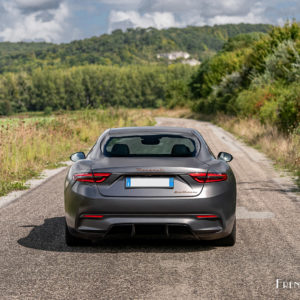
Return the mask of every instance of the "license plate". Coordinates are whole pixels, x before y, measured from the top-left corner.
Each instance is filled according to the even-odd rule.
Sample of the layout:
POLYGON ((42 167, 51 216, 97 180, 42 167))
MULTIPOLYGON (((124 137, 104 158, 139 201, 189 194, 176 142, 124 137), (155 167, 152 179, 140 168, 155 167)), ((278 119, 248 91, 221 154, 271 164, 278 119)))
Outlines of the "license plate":
POLYGON ((126 180, 126 188, 173 188, 174 186, 174 178, 166 177, 158 177, 154 178, 148 177, 127 177, 126 180))

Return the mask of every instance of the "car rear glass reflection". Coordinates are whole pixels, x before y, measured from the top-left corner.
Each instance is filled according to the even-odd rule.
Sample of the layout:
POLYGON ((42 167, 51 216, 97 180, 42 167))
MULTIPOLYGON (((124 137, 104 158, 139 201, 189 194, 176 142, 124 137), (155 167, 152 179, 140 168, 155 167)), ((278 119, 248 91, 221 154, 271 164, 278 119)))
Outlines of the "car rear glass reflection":
POLYGON ((145 157, 161 156, 174 157, 191 157, 195 156, 196 150, 196 145, 195 141, 191 138, 186 137, 177 135, 163 135, 158 135, 130 136, 115 137, 111 137, 107 142, 104 147, 104 155, 111 157, 134 157, 138 156, 145 157))

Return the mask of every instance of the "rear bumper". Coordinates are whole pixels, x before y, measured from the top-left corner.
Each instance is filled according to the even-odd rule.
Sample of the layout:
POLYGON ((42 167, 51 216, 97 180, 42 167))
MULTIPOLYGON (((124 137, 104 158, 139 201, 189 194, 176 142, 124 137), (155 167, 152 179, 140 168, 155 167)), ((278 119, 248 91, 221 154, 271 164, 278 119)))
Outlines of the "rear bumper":
POLYGON ((228 236, 231 232, 235 221, 236 199, 235 189, 229 189, 222 193, 212 193, 208 189, 196 197, 156 198, 106 197, 98 196, 93 198, 92 196, 98 194, 91 190, 88 197, 85 189, 84 193, 68 187, 65 191, 65 203, 66 221, 71 234, 78 237, 90 239, 99 239, 113 236, 114 232, 119 230, 120 234, 117 236, 132 237, 137 237, 145 234, 148 238, 157 236, 171 238, 186 238, 209 240, 218 239, 228 236), (93 219, 83 218, 83 214, 99 214, 104 217, 100 219, 93 219), (198 219, 196 215, 214 214, 218 218, 198 219))
POLYGON ((195 215, 162 215, 152 216, 146 215, 142 216, 132 215, 103 215, 103 218, 99 219, 95 219, 79 218, 76 228, 70 228, 71 233, 76 236, 83 238, 93 239, 117 237, 142 237, 146 236, 167 238, 210 239, 214 239, 221 238, 229 234, 232 230, 232 226, 224 227, 220 218, 208 219, 197 219, 195 215))

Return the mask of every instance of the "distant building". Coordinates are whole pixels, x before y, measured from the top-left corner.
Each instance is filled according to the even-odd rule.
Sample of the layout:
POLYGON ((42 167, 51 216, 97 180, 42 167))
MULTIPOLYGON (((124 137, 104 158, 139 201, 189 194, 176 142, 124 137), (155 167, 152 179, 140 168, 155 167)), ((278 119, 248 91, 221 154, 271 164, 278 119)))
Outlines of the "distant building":
POLYGON ((163 53, 157 54, 157 58, 159 59, 161 58, 165 58, 169 60, 174 60, 179 59, 181 58, 186 59, 190 58, 190 54, 186 52, 178 51, 177 52, 163 53))
POLYGON ((160 59, 162 58, 167 60, 170 61, 180 60, 181 63, 186 64, 193 66, 196 66, 201 64, 201 62, 191 57, 189 53, 180 51, 175 51, 177 52, 163 53, 157 54, 157 58, 160 59))
POLYGON ((192 66, 196 66, 201 64, 201 62, 195 59, 191 59, 187 60, 183 60, 182 62, 183 64, 187 64, 192 66))

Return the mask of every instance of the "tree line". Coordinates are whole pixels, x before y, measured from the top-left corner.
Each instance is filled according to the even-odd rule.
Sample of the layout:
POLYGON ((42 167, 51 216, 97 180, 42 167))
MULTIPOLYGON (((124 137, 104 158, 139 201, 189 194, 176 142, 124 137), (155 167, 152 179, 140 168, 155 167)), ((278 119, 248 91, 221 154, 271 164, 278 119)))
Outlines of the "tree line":
POLYGON ((191 95, 188 85, 189 80, 196 69, 188 65, 175 64, 167 66, 128 66, 124 67, 112 66, 95 66, 91 65, 64 69, 39 68, 34 70, 30 73, 23 72, 15 73, 6 73, 0 76, 0 115, 9 115, 13 113, 29 111, 75 110, 83 108, 95 108, 112 106, 135 107, 140 107, 144 108, 151 107, 182 105, 186 104, 191 95))

